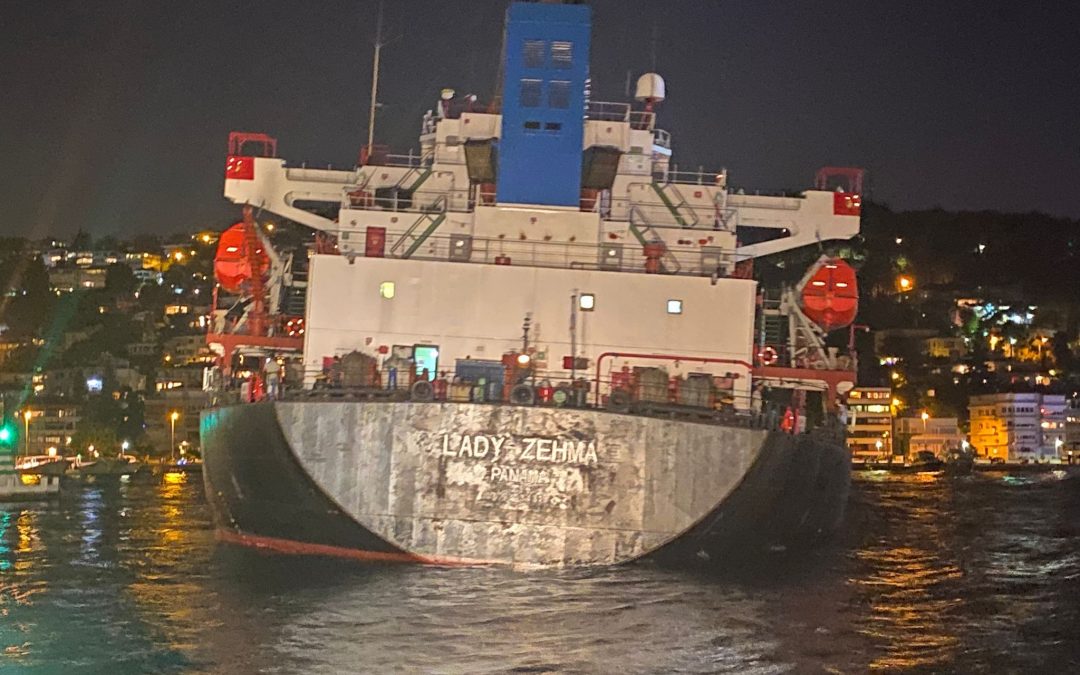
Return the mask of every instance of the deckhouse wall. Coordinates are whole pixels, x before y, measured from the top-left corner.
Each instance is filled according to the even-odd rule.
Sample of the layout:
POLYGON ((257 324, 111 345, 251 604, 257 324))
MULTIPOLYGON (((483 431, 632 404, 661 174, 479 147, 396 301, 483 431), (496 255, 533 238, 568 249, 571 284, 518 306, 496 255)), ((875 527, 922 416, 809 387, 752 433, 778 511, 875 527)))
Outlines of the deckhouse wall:
MULTIPOLYGON (((358 257, 351 264, 346 256, 313 256, 304 360, 309 384, 325 358, 358 350, 375 356, 380 346, 427 344, 439 346, 439 370, 453 371, 456 358, 499 360, 505 352, 522 350, 524 318, 530 316, 529 344, 546 356, 546 362, 536 364, 558 377, 562 372, 562 357, 571 355, 570 322, 572 293, 590 293, 596 298, 593 311, 577 311, 577 355, 590 359, 590 372, 578 375, 594 377, 597 357, 606 352, 674 355, 689 358, 719 358, 751 362, 756 286, 753 280, 680 276, 358 257), (681 301, 681 314, 669 313, 669 300, 681 301), (386 284, 393 284, 392 298, 387 297, 386 284)), ((739 401, 749 396, 749 376, 743 367, 727 364, 605 358, 602 376, 625 365, 662 365, 672 376, 694 372, 739 373, 735 392, 739 401)))

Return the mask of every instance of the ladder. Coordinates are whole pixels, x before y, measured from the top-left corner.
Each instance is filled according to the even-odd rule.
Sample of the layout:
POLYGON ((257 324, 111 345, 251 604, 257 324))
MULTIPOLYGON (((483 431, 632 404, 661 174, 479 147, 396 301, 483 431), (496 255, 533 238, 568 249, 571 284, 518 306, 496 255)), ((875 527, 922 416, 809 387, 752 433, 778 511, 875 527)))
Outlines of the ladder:
POLYGON ((404 174, 395 186, 395 189, 405 191, 411 194, 417 190, 433 173, 433 169, 428 165, 423 167, 414 167, 404 174), (415 176, 415 180, 407 187, 403 187, 406 182, 413 178, 415 176))
POLYGON ((664 254, 660 259, 667 273, 678 273, 681 268, 679 261, 670 250, 658 232, 645 219, 638 206, 634 204, 630 211, 629 229, 631 233, 643 247, 651 243, 665 243, 664 254), (635 214, 641 222, 635 222, 635 214))
POLYGON ((438 212, 434 213, 424 213, 400 236, 390 249, 392 256, 404 247, 404 251, 400 254, 400 258, 410 258, 424 242, 442 223, 446 218, 446 212, 438 212), (422 227, 424 227, 423 231, 418 235, 414 233, 422 227))
POLYGON ((685 217, 680 209, 687 205, 687 201, 682 195, 676 187, 670 184, 662 185, 653 181, 651 186, 667 209, 672 215, 679 226, 684 227, 694 227, 698 225, 699 221, 695 209, 691 207, 689 210, 689 218, 685 217), (668 189, 672 192, 678 201, 673 201, 671 197, 667 193, 668 189))

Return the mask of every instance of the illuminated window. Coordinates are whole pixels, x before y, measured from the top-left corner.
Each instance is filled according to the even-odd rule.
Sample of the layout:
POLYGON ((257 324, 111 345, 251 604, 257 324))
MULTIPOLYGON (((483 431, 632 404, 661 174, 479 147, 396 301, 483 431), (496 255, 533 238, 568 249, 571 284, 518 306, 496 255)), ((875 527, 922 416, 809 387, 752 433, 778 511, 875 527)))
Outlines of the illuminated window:
POLYGON ((570 81, 554 80, 549 83, 549 107, 553 108, 562 109, 570 108, 570 81))
POLYGON ((541 105, 542 93, 542 81, 537 79, 522 79, 520 82, 520 100, 519 102, 522 107, 538 107, 541 105))
POLYGON ((571 68, 573 56, 572 43, 567 41, 553 41, 551 47, 551 59, 553 68, 563 69, 567 69, 571 68))
POLYGON ((683 304, 681 300, 677 299, 669 299, 667 302, 667 314, 681 314, 683 310, 683 304))
POLYGON ((546 42, 542 40, 525 40, 523 48, 523 58, 525 67, 530 68, 540 68, 544 67, 545 54, 546 48, 546 42))
POLYGON ((578 300, 579 308, 583 311, 593 311, 595 307, 595 298, 594 294, 581 294, 578 300))
POLYGON ((395 282, 390 281, 380 283, 379 292, 381 297, 385 299, 392 299, 395 294, 395 282))

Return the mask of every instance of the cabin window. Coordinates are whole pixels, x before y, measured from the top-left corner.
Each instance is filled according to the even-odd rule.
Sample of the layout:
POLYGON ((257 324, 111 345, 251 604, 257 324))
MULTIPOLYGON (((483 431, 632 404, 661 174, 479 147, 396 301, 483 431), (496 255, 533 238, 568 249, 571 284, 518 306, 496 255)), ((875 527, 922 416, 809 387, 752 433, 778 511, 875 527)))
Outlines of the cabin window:
POLYGON ((561 132, 562 124, 554 122, 547 122, 544 127, 545 131, 551 133, 557 133, 561 132))
POLYGON ((549 107, 553 108, 562 109, 570 108, 570 81, 554 80, 549 83, 549 107))
POLYGON ((422 377, 426 376, 428 380, 434 380, 437 374, 439 350, 437 345, 414 345, 413 358, 415 364, 417 377, 422 377))
POLYGON ((568 69, 572 66, 572 43, 568 41, 553 41, 551 47, 551 60, 553 68, 568 69))
POLYGON ((523 123, 523 128, 528 132, 535 132, 541 130, 541 123, 538 121, 527 121, 523 123))
POLYGON ((520 105, 523 107, 538 107, 541 105, 542 93, 542 81, 538 79, 533 79, 523 78, 520 82, 520 105))
POLYGON ((678 299, 669 299, 667 302, 667 314, 682 314, 683 310, 683 304, 682 300, 678 299))
POLYGON ((524 66, 528 68, 543 68, 545 64, 546 41, 541 40, 525 40, 523 47, 523 54, 524 66))

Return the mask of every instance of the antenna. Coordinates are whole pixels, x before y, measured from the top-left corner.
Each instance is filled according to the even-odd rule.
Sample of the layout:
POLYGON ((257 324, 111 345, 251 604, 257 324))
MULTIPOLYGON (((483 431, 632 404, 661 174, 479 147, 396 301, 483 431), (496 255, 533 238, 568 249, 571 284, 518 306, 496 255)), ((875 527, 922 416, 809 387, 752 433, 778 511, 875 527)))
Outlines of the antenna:
POLYGON ((651 69, 654 73, 657 68, 656 59, 657 50, 656 52, 658 37, 658 26, 654 17, 654 22, 652 28, 651 51, 651 69))
POLYGON ((372 78, 371 97, 369 113, 367 144, 368 153, 371 153, 374 137, 376 108, 378 107, 377 99, 380 64, 380 57, 381 49, 384 44, 382 37, 383 17, 383 13, 384 5, 383 0, 379 0, 378 8, 376 36, 374 47, 374 54, 372 78))

